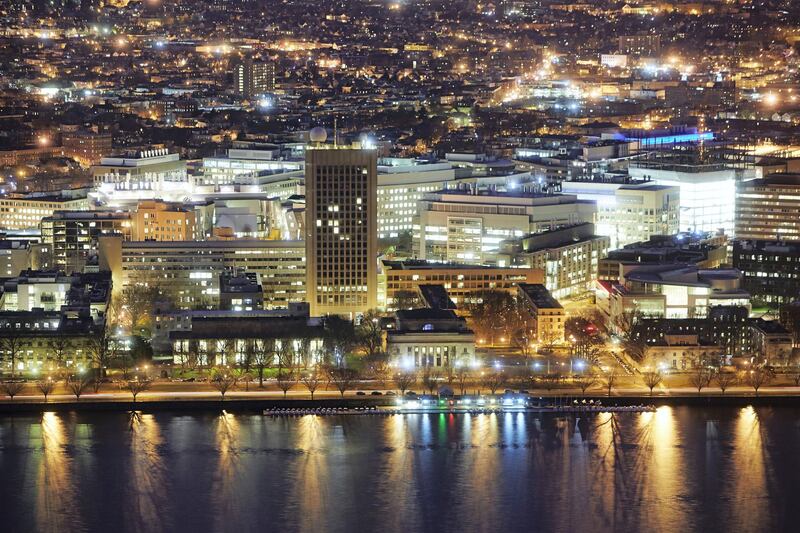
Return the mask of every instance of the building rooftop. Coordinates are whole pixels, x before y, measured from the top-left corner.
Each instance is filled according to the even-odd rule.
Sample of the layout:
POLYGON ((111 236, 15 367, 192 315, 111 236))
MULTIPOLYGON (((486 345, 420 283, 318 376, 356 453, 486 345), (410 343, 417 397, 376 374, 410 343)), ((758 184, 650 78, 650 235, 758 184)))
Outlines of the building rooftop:
POLYGON ((554 309, 561 309, 562 305, 554 298, 544 284, 533 284, 521 283, 517 286, 537 308, 554 309))

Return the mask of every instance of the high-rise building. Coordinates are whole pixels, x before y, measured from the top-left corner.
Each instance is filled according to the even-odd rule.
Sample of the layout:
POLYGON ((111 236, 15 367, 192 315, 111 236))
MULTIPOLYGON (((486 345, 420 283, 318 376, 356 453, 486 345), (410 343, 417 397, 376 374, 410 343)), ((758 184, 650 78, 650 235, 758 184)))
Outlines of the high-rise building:
POLYGON ((736 239, 790 240, 795 241, 800 240, 800 218, 797 213, 800 208, 800 174, 774 174, 762 179, 744 181, 737 184, 736 199, 736 239))
POLYGON ((245 98, 250 98, 274 91, 275 87, 275 68, 273 63, 254 61, 252 57, 248 57, 234 66, 234 88, 236 93, 245 98))
POLYGON ((327 314, 354 315, 375 307, 377 303, 377 154, 373 149, 345 148, 322 144, 309 148, 306 155, 306 231, 307 293, 312 317, 327 314))

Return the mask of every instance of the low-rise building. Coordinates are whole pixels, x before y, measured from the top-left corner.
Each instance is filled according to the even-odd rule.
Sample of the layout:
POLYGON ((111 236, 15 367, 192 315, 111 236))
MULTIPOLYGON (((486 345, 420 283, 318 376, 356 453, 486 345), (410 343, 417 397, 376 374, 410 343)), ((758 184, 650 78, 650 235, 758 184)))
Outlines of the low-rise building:
POLYGON ((131 215, 131 240, 138 241, 152 240, 161 241, 183 241, 194 240, 199 236, 196 230, 195 219, 195 212, 180 205, 151 200, 145 200, 138 203, 136 210, 131 215))
POLYGON ((396 311, 394 322, 387 331, 387 351, 393 362, 403 369, 456 367, 462 365, 473 365, 475 361, 475 337, 463 318, 459 317, 452 310, 423 308, 396 311))
POLYGON ((117 235, 126 240, 130 238, 131 224, 130 215, 124 212, 108 211, 57 211, 51 216, 44 218, 41 225, 42 241, 52 247, 54 267, 67 273, 82 272, 85 266, 97 256, 99 239, 103 236, 117 235))
POLYGON ((744 277, 743 282, 743 287, 750 292, 757 301, 773 306, 790 303, 798 298, 800 294, 800 242, 771 241, 757 240, 736 240, 733 247, 733 266, 742 271, 744 277))
POLYGON ((435 263, 417 260, 403 261, 394 261, 384 260, 378 278, 378 297, 379 307, 396 310, 396 300, 401 296, 418 293, 419 286, 431 284, 444 286, 452 300, 459 306, 463 305, 469 298, 471 294, 488 290, 503 290, 510 293, 515 293, 517 283, 544 283, 544 271, 534 268, 505 268, 453 263, 435 263))
POLYGON ((531 325, 532 338, 534 343, 547 346, 564 342, 566 315, 564 308, 552 295, 543 284, 518 284, 518 294, 530 319, 531 325))

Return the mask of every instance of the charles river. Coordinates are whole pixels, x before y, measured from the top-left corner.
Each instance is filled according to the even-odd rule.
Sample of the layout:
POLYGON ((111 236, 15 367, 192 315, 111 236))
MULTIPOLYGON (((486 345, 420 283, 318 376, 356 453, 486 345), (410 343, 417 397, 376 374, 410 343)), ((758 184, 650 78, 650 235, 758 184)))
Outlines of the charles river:
POLYGON ((223 532, 272 531, 364 532, 659 531, 800 531, 800 410, 789 408, 737 408, 660 407, 655 413, 586 414, 580 417, 530 413, 474 414, 435 414, 274 418, 249 413, 51 413, 0 417, 0 530, 8 532, 134 531, 223 532))

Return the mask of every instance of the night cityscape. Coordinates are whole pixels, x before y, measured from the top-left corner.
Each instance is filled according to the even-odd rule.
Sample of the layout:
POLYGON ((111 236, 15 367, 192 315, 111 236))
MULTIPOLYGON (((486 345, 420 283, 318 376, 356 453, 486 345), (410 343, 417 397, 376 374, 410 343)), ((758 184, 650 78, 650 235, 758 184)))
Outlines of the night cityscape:
POLYGON ((2 530, 12 532, 483 532, 796 531, 800 516, 791 503, 800 489, 800 50, 800 1, 789 0, 0 0, 0 491, 2 530))

